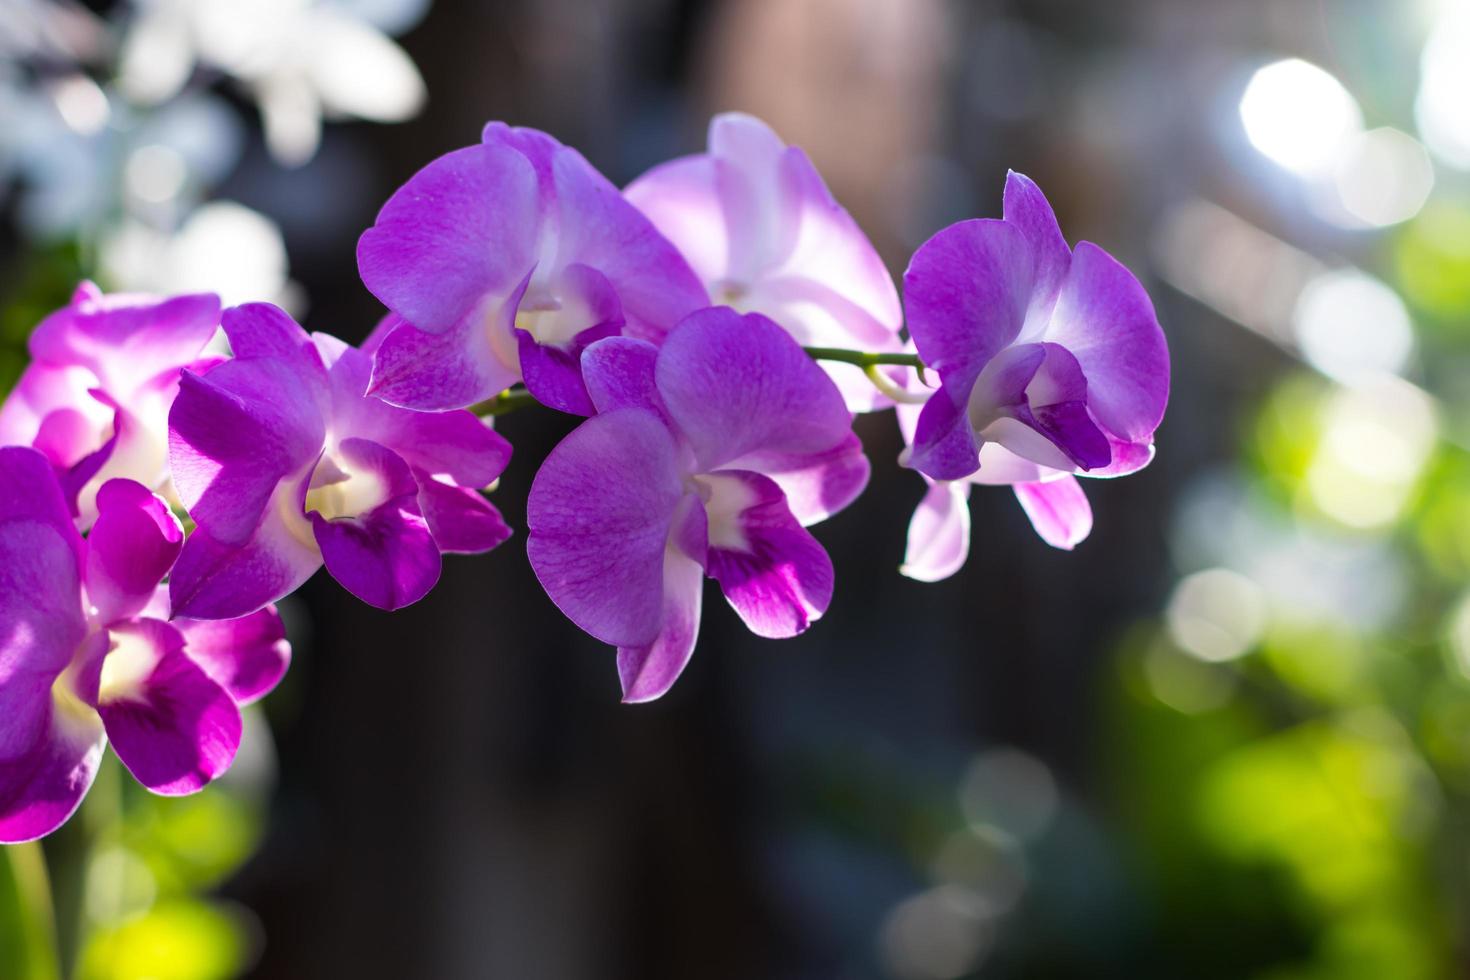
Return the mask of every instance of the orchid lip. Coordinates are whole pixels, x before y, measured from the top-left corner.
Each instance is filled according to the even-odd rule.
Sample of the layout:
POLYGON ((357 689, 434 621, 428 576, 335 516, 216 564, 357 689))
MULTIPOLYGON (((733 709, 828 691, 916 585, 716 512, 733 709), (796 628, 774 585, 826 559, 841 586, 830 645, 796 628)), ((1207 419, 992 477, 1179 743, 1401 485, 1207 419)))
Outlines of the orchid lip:
POLYGON ((708 543, 711 548, 745 552, 750 552, 750 541, 743 528, 740 518, 743 512, 758 502, 758 495, 746 482, 736 477, 716 474, 702 474, 691 478, 695 488, 704 504, 708 521, 708 543))
POLYGON ((389 487, 380 475, 369 470, 355 469, 338 456, 329 452, 323 454, 313 471, 302 509, 304 513, 316 513, 328 520, 357 517, 381 505, 389 497, 389 487))
POLYGON ((157 664, 159 654, 144 641, 133 634, 109 634, 109 647, 102 664, 98 695, 98 702, 139 701, 144 700, 143 694, 148 678, 157 664))

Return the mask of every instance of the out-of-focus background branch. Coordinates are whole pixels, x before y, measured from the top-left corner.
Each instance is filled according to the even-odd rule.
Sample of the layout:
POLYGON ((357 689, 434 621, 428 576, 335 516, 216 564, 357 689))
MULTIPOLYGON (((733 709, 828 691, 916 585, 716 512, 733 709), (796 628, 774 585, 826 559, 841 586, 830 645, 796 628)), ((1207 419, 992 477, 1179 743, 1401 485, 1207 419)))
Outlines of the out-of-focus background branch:
MULTIPOLYGON (((252 718, 243 760, 223 783, 190 800, 155 800, 107 770, 78 820, 41 847, 0 851, 0 975, 114 977, 958 978, 1011 977, 1431 978, 1462 975, 1470 962, 1470 455, 1470 11, 1452 0, 1131 0, 1116 3, 913 0, 160 0, 101 3, 0 0, 0 389, 23 367, 26 334, 85 274, 112 290, 200 290, 283 303, 311 326, 360 340, 383 312, 356 279, 354 241, 392 189, 436 154, 473 141, 488 118, 548 129, 622 184, 661 159, 699 149, 712 111, 749 110, 807 151, 899 275, 914 247, 949 221, 997 214, 1007 167, 1039 180, 1070 238, 1096 241, 1135 269, 1153 294, 1174 355, 1174 392, 1154 465, 1129 480, 1089 482, 1097 530, 1073 555, 1042 545, 1004 488, 975 493, 972 559, 955 579, 925 586, 897 576, 906 521, 923 484, 892 463, 901 445, 890 416, 859 421, 876 473, 862 501, 817 531, 839 568, 837 600, 820 626, 790 643, 756 641, 712 602, 695 662, 670 696, 651 706, 621 707, 610 652, 561 619, 528 573, 520 538, 488 556, 454 560, 428 600, 392 617, 366 609, 322 576, 285 608, 298 655, 288 682, 252 718)), ((570 425, 551 413, 522 412, 500 424, 517 448, 496 500, 517 528, 536 463, 570 425)))

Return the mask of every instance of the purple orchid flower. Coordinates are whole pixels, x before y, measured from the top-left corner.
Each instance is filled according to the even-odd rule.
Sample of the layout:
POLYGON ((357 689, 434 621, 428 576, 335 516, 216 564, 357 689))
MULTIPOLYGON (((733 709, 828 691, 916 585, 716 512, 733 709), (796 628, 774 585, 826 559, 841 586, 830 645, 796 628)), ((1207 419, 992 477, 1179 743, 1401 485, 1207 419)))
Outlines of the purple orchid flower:
MULTIPOLYGON (((624 193, 682 251, 716 302, 770 317, 804 345, 888 352, 900 350, 901 310, 893 280, 878 254, 852 217, 838 204, 803 150, 787 146, 763 121, 741 113, 725 113, 710 121, 707 152, 663 163, 634 181, 624 193)), ((853 411, 867 411, 887 404, 858 367, 845 363, 823 364, 853 411)))
POLYGON ((421 599, 439 579, 443 553, 477 553, 495 548, 511 534, 499 514, 477 491, 498 479, 510 456, 510 445, 470 412, 425 413, 398 408, 366 395, 372 370, 369 355, 327 335, 307 333, 281 310, 263 303, 227 309, 222 320, 235 357, 202 373, 185 372, 170 418, 171 460, 176 488, 196 525, 169 580, 175 612, 195 618, 218 619, 241 616, 291 593, 324 564, 333 577, 357 596, 380 609, 396 609, 421 599))
POLYGON ((182 367, 196 363, 219 325, 220 305, 217 297, 205 294, 165 298, 137 295, 104 295, 92 282, 79 285, 69 305, 45 318, 28 340, 32 362, 0 409, 0 445, 28 445, 41 451, 59 472, 69 505, 85 529, 96 517, 96 491, 109 479, 125 476, 156 490, 167 485, 167 417, 182 367))
POLYGON ((1010 484, 1043 539, 1057 547, 1072 548, 1091 531, 1092 513, 1076 476, 1111 477, 1136 472, 1153 459, 1153 434, 1164 414, 1169 388, 1169 359, 1165 340, 1146 292, 1130 272, 1096 245, 1084 242, 1069 250, 1046 198, 1030 179, 1011 172, 1004 194, 1004 220, 968 220, 940 231, 917 251, 905 276, 905 303, 914 346, 942 383, 919 412, 903 406, 898 414, 907 439, 906 461, 932 482, 911 523, 905 574, 925 580, 944 578, 963 565, 968 547, 968 485, 1010 484))
POLYGON ((805 528, 852 502, 866 484, 869 467, 838 389, 786 332, 767 318, 719 307, 695 312, 673 330, 661 349, 641 340, 609 337, 588 347, 581 365, 597 414, 577 428, 549 455, 536 477, 528 499, 528 553, 533 569, 553 602, 580 628, 619 648, 617 661, 625 701, 657 699, 673 684, 691 656, 699 626, 703 576, 711 576, 752 632, 770 638, 800 634, 826 611, 832 595, 833 571, 828 555, 805 528))
POLYGON ((42 837, 66 821, 88 791, 108 741, 131 773, 155 794, 177 795, 195 792, 230 767, 242 734, 239 706, 263 696, 280 680, 290 660, 279 617, 271 607, 231 622, 201 623, 169 618, 166 591, 158 586, 179 553, 184 533, 166 503, 135 481, 116 479, 103 484, 96 496, 98 516, 86 540, 77 533, 61 486, 47 457, 29 447, 0 448, 0 842, 13 843, 42 837))
POLYGON ((580 352, 598 339, 621 334, 658 343, 681 317, 708 304, 706 292, 677 250, 578 153, 541 132, 491 123, 484 131, 482 144, 454 151, 428 164, 391 197, 357 247, 363 283, 403 321, 384 338, 374 360, 372 393, 392 404, 427 411, 468 407, 522 380, 537 399, 554 408, 586 416, 594 411, 580 373, 580 352))

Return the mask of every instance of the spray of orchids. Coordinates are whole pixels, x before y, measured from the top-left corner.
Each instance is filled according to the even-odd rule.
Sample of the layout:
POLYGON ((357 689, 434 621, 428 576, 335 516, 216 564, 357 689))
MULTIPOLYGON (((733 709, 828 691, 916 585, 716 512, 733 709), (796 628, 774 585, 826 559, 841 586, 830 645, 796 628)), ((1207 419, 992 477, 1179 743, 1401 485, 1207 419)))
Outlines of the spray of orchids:
POLYGON ((0 842, 36 839, 66 822, 89 788, 107 742, 143 786, 162 794, 193 793, 229 767, 240 739, 240 705, 265 695, 285 673, 290 654, 274 605, 322 568, 369 605, 392 610, 421 599, 437 583, 444 553, 483 553, 512 535, 485 495, 512 453, 490 417, 531 402, 586 418, 541 465, 527 501, 527 557, 550 598, 576 625, 613 647, 625 701, 657 699, 675 682, 696 646, 706 576, 756 635, 781 639, 806 631, 830 606, 835 570, 810 527, 849 505, 865 488, 870 465, 851 427, 853 413, 894 408, 907 445, 900 459, 929 485, 910 525, 904 574, 931 582, 956 572, 968 552, 970 486, 1009 484, 1045 542, 1070 549, 1088 534, 1093 517, 1077 477, 1119 477, 1147 465, 1168 395, 1169 355, 1148 296, 1130 272, 1093 244, 1069 247, 1041 190, 1019 173, 1007 177, 1003 218, 965 221, 939 232, 913 255, 900 296, 871 244, 804 155, 748 115, 715 118, 706 153, 666 162, 619 191, 574 150, 539 132, 490 124, 480 143, 433 160, 388 200, 357 246, 362 282, 391 312, 361 348, 303 329, 276 307, 255 303, 221 311, 216 297, 104 295, 89 283, 32 334, 32 363, 0 411, 0 718, 0 842), (222 328, 230 355, 206 353, 222 328))

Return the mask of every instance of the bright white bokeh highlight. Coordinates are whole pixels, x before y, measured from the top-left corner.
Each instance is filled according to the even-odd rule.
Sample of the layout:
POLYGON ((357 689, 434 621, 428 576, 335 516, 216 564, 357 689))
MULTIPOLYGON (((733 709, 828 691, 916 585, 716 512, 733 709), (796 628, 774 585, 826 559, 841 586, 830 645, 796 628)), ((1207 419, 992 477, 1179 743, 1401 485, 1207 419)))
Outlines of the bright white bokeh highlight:
POLYGON ((1181 650, 1201 660, 1215 663, 1233 660, 1250 651, 1260 640, 1268 622, 1268 603, 1259 585, 1248 577, 1224 568, 1214 568, 1188 575, 1177 584, 1168 605, 1165 618, 1170 637, 1181 650))
POLYGON ((1350 92, 1329 72, 1304 60, 1293 58, 1266 65, 1254 73, 1240 100, 1239 113, 1248 139, 1257 150, 1286 169, 1305 176, 1329 172, 1363 126, 1362 112, 1350 92))
POLYGON ((1438 422, 1434 404, 1424 391, 1402 380, 1384 376, 1373 382, 1337 389, 1326 408, 1320 442, 1307 473, 1306 486, 1314 504, 1328 516, 1346 526, 1363 530, 1381 528, 1396 521, 1407 504, 1438 437, 1438 422))
POLYGON ((1345 268, 1327 272, 1310 280, 1299 295, 1293 316, 1294 338, 1307 362, 1330 377, 1348 383, 1378 374, 1403 372, 1414 352, 1414 334, 1409 312, 1397 293, 1382 281, 1356 268, 1345 268))
POLYGON ((1433 26, 1421 56, 1420 84, 1415 103, 1415 116, 1420 136, 1431 151, 1444 162, 1459 169, 1470 169, 1470 5, 1451 4, 1433 26))
POLYGON ((1413 218, 1422 209, 1434 185, 1434 171, 1426 148, 1411 136, 1392 127, 1382 127, 1355 135, 1336 166, 1335 186, 1342 209, 1351 219, 1371 227, 1385 227, 1413 218))
POLYGON ((130 220, 123 223, 102 239, 99 257, 106 277, 124 290, 165 294, 208 291, 218 293, 225 307, 255 300, 275 302, 288 308, 297 305, 288 278, 288 262, 284 241, 277 225, 267 217, 232 201, 216 201, 201 206, 173 233, 130 220))

